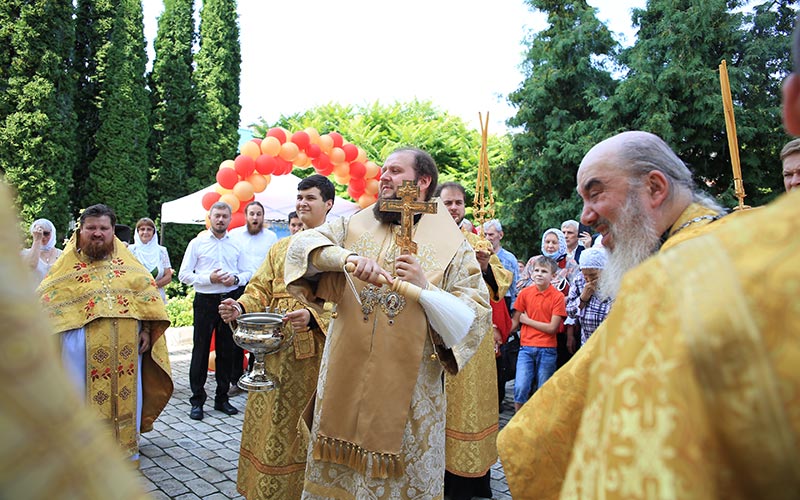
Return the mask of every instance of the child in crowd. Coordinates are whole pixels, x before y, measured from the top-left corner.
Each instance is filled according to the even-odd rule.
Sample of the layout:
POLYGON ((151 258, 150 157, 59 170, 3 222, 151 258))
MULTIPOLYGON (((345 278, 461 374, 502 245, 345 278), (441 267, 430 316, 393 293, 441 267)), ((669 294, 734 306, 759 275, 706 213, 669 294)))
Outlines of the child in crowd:
POLYGON ((514 304, 514 315, 512 319, 512 332, 521 324, 520 337, 520 349, 517 362, 514 393, 516 411, 528 400, 535 376, 537 389, 547 381, 556 370, 557 348, 557 333, 566 314, 564 295, 552 286, 551 282, 558 268, 557 262, 547 256, 538 256, 533 259, 532 280, 534 284, 521 290, 514 304))

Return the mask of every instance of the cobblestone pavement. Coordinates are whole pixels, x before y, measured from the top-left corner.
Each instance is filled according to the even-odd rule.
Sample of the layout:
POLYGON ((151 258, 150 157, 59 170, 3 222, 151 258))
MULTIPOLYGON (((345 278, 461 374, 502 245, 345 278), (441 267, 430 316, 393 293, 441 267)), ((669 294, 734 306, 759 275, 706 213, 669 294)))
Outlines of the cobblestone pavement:
MULTIPOLYGON (((213 400, 206 401, 204 419, 200 421, 191 420, 188 415, 190 409, 189 400, 191 394, 188 381, 191 346, 185 343, 169 346, 175 390, 170 402, 155 423, 153 431, 142 435, 140 442, 141 457, 140 464, 143 486, 150 494, 152 499, 199 500, 243 499, 236 489, 237 469, 246 393, 231 398, 231 403, 241 411, 236 415, 230 416, 213 409, 213 400)), ((511 500, 502 466, 499 461, 491 468, 493 498, 497 500, 511 500)), ((501 429, 513 414, 512 383, 509 383, 500 419, 501 429)), ((206 390, 213 396, 214 378, 209 374, 206 390)))

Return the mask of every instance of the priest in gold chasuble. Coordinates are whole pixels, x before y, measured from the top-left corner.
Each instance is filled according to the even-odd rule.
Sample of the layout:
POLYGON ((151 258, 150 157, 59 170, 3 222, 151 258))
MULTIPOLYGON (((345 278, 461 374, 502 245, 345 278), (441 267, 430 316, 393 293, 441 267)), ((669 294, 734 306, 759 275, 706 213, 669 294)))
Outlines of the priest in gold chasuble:
MULTIPOLYGON (((445 374, 445 384, 447 396, 445 494, 452 500, 458 500, 492 496, 490 470, 498 458, 496 442, 499 425, 499 410, 497 402, 497 376, 493 325, 490 329, 472 359, 457 375, 445 374)), ((488 241, 471 232, 462 229, 462 233, 475 251, 490 297, 493 317, 497 309, 507 316, 504 298, 514 276, 505 269, 497 256, 491 253, 491 246, 488 241)), ((456 224, 460 227, 465 215, 465 188, 456 182, 447 182, 440 185, 437 191, 456 224)))
MULTIPOLYGON (((222 319, 230 322, 241 314, 267 311, 286 312, 288 328, 295 328, 291 346, 266 356, 265 369, 276 377, 277 384, 273 390, 261 392, 253 391, 248 394, 243 425, 237 479, 237 490, 248 500, 280 499, 285 500, 299 499, 302 495, 309 437, 309 430, 302 418, 303 410, 309 406, 314 397, 325 338, 330 318, 330 303, 321 311, 306 306, 287 292, 284 280, 284 263, 291 236, 275 243, 239 298, 223 300, 219 308, 222 319)), ((335 187, 326 177, 316 174, 303 179, 298 185, 297 212, 306 230, 324 224, 327 213, 334 203, 335 187)))
MULTIPOLYGON (((800 493, 800 347, 800 309, 797 298, 800 269, 796 264, 800 254, 800 193, 793 192, 762 208, 739 215, 716 229, 669 249, 628 273, 602 332, 591 337, 592 353, 578 430, 566 455, 565 476, 541 498, 584 498, 767 499, 797 498, 800 493)), ((538 441, 530 438, 537 421, 528 415, 500 433, 501 455, 514 458, 515 485, 511 493, 523 497, 534 492, 527 482, 542 473, 534 469, 541 459, 520 467, 531 454, 525 451, 538 441)))
POLYGON ((79 227, 38 289, 42 304, 60 337, 63 361, 75 384, 87 403, 109 426, 110 431, 126 455, 138 460, 138 433, 151 430, 154 421, 166 405, 173 391, 168 354, 164 334, 169 322, 165 307, 151 275, 114 235, 115 214, 106 205, 94 205, 83 212, 79 227))
MULTIPOLYGON (((285 274, 289 291, 311 303, 328 300, 336 304, 320 370, 303 498, 442 498, 443 492, 446 402, 442 378, 443 369, 456 374, 476 352, 490 326, 488 296, 474 252, 439 202, 437 213, 418 214, 410 230, 417 254, 401 252, 409 242, 401 237, 400 215, 379 210, 380 202, 346 220, 339 219, 319 228, 297 234, 288 248, 285 274), (411 283, 432 294, 446 292, 475 312, 475 318, 462 340, 449 347, 430 326, 423 306, 379 284, 378 275, 411 283), (357 265, 352 277, 346 276, 342 269, 347 262, 357 265)), ((380 185, 380 200, 395 199, 402 181, 415 181, 419 189, 418 200, 429 200, 439 176, 431 156, 418 149, 402 149, 390 154, 383 167, 380 185)))
MULTIPOLYGON (((21 244, 16 230, 0 233, 0 267, 3 279, 0 283, 0 320, 5 330, 0 337, 0 380, 0 423, 0 499, 90 499, 145 500, 150 497, 142 491, 141 476, 131 468, 105 428, 78 397, 60 362, 51 324, 44 315, 33 289, 33 276, 18 255, 21 244)), ((12 209, 14 202, 6 184, 0 181, 0 218, 13 227, 19 227, 16 215, 12 209)))

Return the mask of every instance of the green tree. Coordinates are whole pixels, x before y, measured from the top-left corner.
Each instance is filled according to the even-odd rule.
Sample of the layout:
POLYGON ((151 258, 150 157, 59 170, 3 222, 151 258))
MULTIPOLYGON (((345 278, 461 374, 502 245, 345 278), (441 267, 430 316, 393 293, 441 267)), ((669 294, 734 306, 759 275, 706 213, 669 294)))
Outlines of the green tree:
MULTIPOLYGON (((312 126, 322 134, 334 131, 339 132, 348 141, 364 149, 369 159, 379 164, 395 149, 405 146, 419 147, 432 155, 440 171, 440 182, 456 181, 464 185, 470 198, 474 193, 480 150, 480 132, 469 129, 462 119, 441 111, 429 101, 415 101, 405 103, 397 102, 389 105, 383 105, 377 102, 362 106, 329 104, 287 117, 282 117, 274 124, 261 123, 254 126, 256 136, 263 137, 271 126, 282 126, 293 133, 312 126)), ((489 165, 503 164, 508 156, 508 137, 490 134, 488 139, 489 165)), ((315 173, 313 169, 301 170, 295 169, 296 174, 302 177, 315 173)), ((344 194, 347 187, 337 186, 338 194, 344 194)))
POLYGON ((72 3, 55 0, 33 0, 24 2, 5 2, 0 8, 0 19, 14 20, 12 24, 1 23, 0 38, 4 42, 0 58, 6 63, 0 71, 3 114, 0 131, 0 167, 8 182, 16 188, 22 224, 27 225, 40 216, 50 219, 63 236, 70 220, 69 201, 73 170, 76 162, 75 137, 76 117, 73 103, 75 80, 71 67, 75 31, 72 3))
POLYGON ((193 161, 190 180, 191 190, 197 190, 213 182, 220 163, 236 154, 238 145, 238 126, 241 107, 239 103, 241 53, 235 0, 205 0, 200 15, 200 48, 196 58, 196 68, 193 75, 196 89, 194 112, 195 121, 191 131, 193 161))
POLYGON ((615 53, 616 45, 609 30, 595 15, 595 10, 584 1, 529 0, 530 6, 547 13, 549 27, 531 36, 528 43, 529 48, 523 67, 525 78, 521 87, 509 95, 509 101, 519 110, 507 123, 516 130, 511 139, 512 155, 507 163, 499 168, 496 183, 498 194, 509 209, 500 214, 509 247, 521 258, 539 253, 541 235, 548 227, 559 227, 564 220, 576 218, 580 212, 580 203, 575 191, 575 176, 581 159, 588 149, 602 137, 601 121, 595 106, 613 94, 615 82, 606 67, 615 53))
POLYGON ((95 137, 100 127, 100 111, 102 104, 100 93, 105 77, 111 31, 114 24, 114 5, 111 0, 77 0, 75 28, 75 62, 74 67, 78 75, 78 80, 75 101, 75 108, 78 120, 76 131, 78 160, 73 173, 74 187, 71 199, 76 208, 83 208, 88 187, 85 181, 89 176, 89 168, 98 153, 95 137))
POLYGON ((193 59, 192 48, 194 37, 193 0, 164 0, 164 11, 158 21, 158 32, 155 42, 155 58, 152 71, 149 76, 149 83, 152 108, 151 162, 149 198, 149 213, 154 216, 159 213, 161 204, 189 193, 190 189, 187 183, 191 146, 192 106, 194 91, 192 80, 192 69, 193 59))
POLYGON ((7 0, 0 5, 0 120, 3 120, 11 111, 12 106, 7 93, 12 60, 14 53, 12 42, 15 30, 15 21, 20 18, 20 11, 23 0, 7 0))
POLYGON ((639 28, 637 43, 621 52, 621 61, 629 71, 613 96, 602 107, 607 127, 615 132, 627 129, 650 131, 662 137, 692 170, 698 180, 707 184, 713 195, 726 188, 731 174, 721 97, 718 65, 723 58, 738 65, 738 55, 743 39, 741 27, 742 15, 731 11, 741 6, 739 1, 712 0, 698 1, 650 0, 645 10, 633 9, 633 25, 639 28))
POLYGON ((106 50, 106 62, 100 87, 99 127, 95 136, 96 157, 90 163, 83 206, 87 206, 95 203, 106 203, 115 210, 120 223, 131 224, 147 212, 147 201, 149 117, 149 99, 145 83, 146 55, 143 31, 143 15, 140 0, 119 0, 116 4, 114 21, 106 50))
MULTIPOLYGON (((796 14, 795 7, 797 1, 771 0, 754 6, 744 17, 743 34, 739 52, 729 67, 731 90, 733 96, 743 178, 746 194, 745 203, 755 206, 764 204, 783 191, 782 170, 779 154, 782 147, 790 138, 783 129, 781 117, 781 83, 791 69, 790 50, 792 31, 796 14)), ((727 206, 734 206, 738 203, 734 195, 733 178, 730 167, 730 156, 727 147, 722 159, 722 172, 717 189, 723 193, 723 203, 727 206)))

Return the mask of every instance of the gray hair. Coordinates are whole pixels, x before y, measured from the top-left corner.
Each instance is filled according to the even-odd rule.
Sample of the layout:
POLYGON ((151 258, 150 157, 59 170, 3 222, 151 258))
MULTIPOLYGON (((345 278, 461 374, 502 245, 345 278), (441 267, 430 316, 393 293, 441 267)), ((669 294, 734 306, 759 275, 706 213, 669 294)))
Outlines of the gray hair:
POLYGON ((503 232, 502 226, 499 220, 497 219, 491 219, 493 220, 486 221, 483 225, 484 232, 485 231, 493 228, 498 232, 503 232))
POLYGON ((210 207, 209 212, 210 213, 215 210, 225 210, 232 214, 232 207, 226 203, 221 201, 217 201, 219 202, 216 202, 210 207))
POLYGON ((579 231, 579 224, 577 221, 573 220, 567 220, 563 222, 562 221, 561 227, 563 231, 563 227, 568 225, 573 227, 577 233, 578 229, 579 231))
POLYGON ((668 202, 673 199, 676 191, 683 190, 692 194, 693 201, 723 213, 724 210, 715 200, 705 193, 695 188, 691 171, 670 147, 659 137, 654 134, 646 132, 636 132, 625 139, 620 150, 620 168, 628 174, 630 186, 641 186, 642 177, 651 171, 655 170, 664 174, 671 188, 667 198, 668 202))

